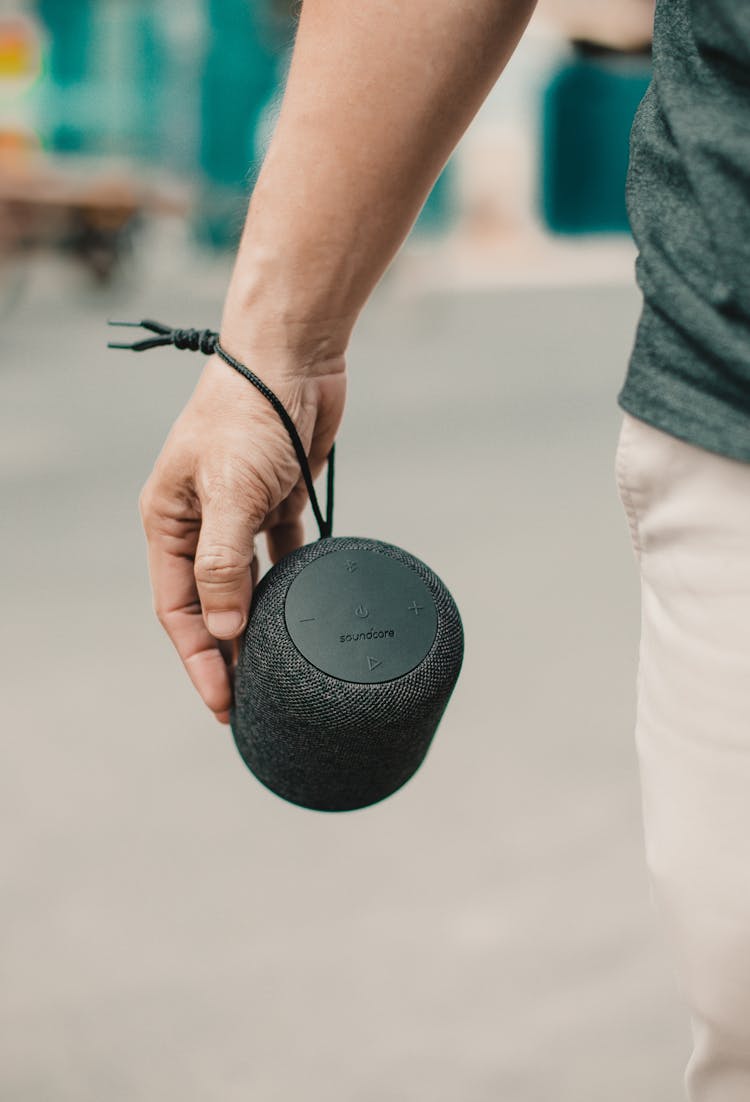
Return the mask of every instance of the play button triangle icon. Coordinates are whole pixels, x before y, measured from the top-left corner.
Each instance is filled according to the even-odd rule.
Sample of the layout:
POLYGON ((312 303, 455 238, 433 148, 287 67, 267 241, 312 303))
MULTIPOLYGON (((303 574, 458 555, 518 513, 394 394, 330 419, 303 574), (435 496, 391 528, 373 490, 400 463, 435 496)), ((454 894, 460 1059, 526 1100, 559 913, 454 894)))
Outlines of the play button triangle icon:
POLYGON ((368 666, 371 673, 374 670, 382 664, 382 660, 379 660, 369 655, 367 658, 368 666))

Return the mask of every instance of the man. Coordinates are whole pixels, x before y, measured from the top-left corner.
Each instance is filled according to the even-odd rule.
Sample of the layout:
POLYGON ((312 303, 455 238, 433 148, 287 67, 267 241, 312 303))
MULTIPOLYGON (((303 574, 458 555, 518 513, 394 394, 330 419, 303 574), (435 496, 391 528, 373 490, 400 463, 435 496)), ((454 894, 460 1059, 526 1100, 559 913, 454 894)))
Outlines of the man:
MULTIPOLYGON (((620 404, 625 411, 617 453, 617 483, 631 528, 644 586, 637 725, 650 875, 694 1023, 695 1047, 686 1078, 691 1102, 747 1102, 750 1095, 750 605, 750 6, 736 0, 659 0, 655 21, 654 80, 633 127, 629 200, 645 306, 620 404)), ((531 15, 534 0, 305 0, 280 118, 251 202, 223 314, 221 343, 265 380, 287 406, 318 474, 335 436, 345 405, 345 350, 358 313, 407 233, 438 173, 510 56, 531 15)), ((155 607, 201 696, 220 722, 227 723, 232 685, 219 643, 237 639, 246 624, 252 588, 254 537, 264 531, 274 561, 303 542, 304 487, 288 436, 268 401, 227 365, 212 357, 165 445, 142 495, 155 607)))

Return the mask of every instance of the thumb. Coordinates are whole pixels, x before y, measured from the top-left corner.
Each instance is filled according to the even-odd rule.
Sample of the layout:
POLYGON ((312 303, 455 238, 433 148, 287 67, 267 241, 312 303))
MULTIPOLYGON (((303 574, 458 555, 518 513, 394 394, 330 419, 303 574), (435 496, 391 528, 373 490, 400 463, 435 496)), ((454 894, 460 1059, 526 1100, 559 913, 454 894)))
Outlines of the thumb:
POLYGON ((239 635, 246 625, 252 591, 251 565, 254 553, 254 538, 264 518, 248 508, 245 502, 219 498, 204 503, 201 527, 194 563, 195 580, 206 626, 213 636, 220 639, 232 639, 239 635))

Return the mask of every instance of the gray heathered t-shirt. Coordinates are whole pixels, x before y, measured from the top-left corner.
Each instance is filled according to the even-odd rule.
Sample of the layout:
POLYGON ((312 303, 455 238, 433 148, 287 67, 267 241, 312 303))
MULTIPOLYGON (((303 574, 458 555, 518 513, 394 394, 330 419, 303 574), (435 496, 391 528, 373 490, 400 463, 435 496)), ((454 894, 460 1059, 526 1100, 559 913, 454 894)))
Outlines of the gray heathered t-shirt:
POLYGON ((750 0, 656 0, 653 81, 638 110, 632 130, 627 195, 630 220, 639 251, 636 274, 645 299, 627 376, 617 401, 623 409, 665 431, 711 451, 750 462, 750 0))

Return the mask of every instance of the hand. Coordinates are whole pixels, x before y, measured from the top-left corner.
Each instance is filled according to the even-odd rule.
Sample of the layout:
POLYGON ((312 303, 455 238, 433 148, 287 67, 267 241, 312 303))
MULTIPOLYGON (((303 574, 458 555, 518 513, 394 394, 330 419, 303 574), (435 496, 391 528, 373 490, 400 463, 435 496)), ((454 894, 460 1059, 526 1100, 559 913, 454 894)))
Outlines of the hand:
MULTIPOLYGON (((265 531, 269 557, 273 563, 305 542, 301 515, 308 497, 293 446, 281 419, 266 398, 236 371, 215 356, 208 361, 195 390, 172 429, 140 496, 140 509, 148 544, 148 555, 155 613, 173 642, 196 689, 219 721, 228 724, 232 696, 231 673, 237 650, 236 641, 246 626, 253 586, 257 582, 256 535, 265 531)), ((248 358, 243 358, 276 393, 292 417, 309 458, 313 479, 322 470, 336 434, 344 409, 346 383, 343 356, 325 365, 325 373, 264 370, 248 358)))

